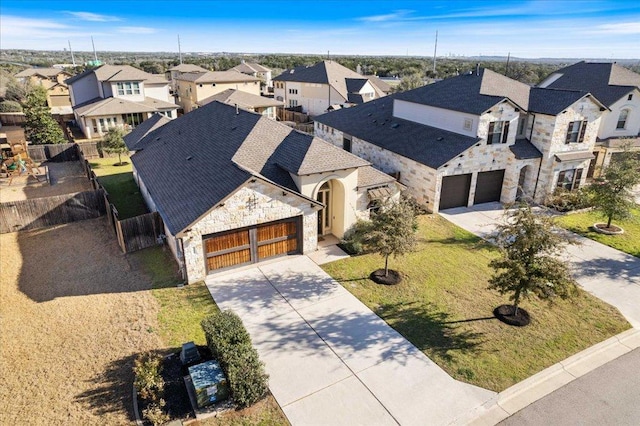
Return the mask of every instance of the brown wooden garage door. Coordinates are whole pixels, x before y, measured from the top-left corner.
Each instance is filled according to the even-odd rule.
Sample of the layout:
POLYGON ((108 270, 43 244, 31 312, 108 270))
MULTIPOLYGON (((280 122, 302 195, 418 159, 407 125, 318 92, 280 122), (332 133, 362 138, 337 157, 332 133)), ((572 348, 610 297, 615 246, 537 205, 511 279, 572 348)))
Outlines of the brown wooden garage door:
POLYGON ((497 201, 500 201, 504 177, 505 169, 493 171, 483 172, 478 173, 474 200, 474 204, 478 204, 497 201))
POLYGON ((442 181, 439 210, 457 207, 467 206, 471 181, 471 174, 462 174, 464 175, 445 176, 442 181))
POLYGON ((206 255, 206 262, 207 272, 244 264, 255 263, 262 260, 283 255, 299 253, 301 248, 300 237, 300 217, 265 224, 217 234, 202 238, 206 255))

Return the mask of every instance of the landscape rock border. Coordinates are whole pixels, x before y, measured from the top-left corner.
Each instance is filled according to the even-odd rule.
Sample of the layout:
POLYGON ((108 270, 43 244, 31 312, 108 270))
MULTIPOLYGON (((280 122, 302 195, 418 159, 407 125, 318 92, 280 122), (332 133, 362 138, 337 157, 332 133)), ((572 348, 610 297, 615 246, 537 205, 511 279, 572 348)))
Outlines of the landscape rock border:
POLYGON ((607 235, 619 235, 624 234, 624 230, 620 227, 613 225, 607 229, 606 224, 602 223, 594 223, 591 228, 596 232, 607 235))

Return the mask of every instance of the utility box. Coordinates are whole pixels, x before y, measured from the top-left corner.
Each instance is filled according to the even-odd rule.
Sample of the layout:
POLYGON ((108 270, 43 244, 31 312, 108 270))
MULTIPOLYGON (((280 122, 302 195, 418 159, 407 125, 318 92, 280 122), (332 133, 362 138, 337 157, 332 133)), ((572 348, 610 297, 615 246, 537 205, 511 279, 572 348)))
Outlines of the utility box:
POLYGON ((196 400, 198 408, 202 408, 208 405, 227 399, 229 395, 229 389, 227 380, 218 362, 211 360, 189 367, 188 369, 195 392, 196 400))
POLYGON ((200 361, 201 357, 197 348, 194 342, 190 342, 182 344, 182 348, 180 354, 180 358, 182 365, 185 365, 200 361))

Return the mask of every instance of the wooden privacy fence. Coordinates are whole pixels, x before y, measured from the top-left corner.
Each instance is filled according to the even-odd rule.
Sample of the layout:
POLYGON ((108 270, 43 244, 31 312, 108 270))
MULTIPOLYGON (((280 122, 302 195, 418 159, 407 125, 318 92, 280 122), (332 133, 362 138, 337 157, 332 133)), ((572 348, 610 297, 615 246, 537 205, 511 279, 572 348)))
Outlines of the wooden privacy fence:
POLYGON ((25 122, 25 117, 24 113, 20 112, 15 112, 13 113, 0 113, 0 124, 8 126, 22 126, 25 122))
POLYGON ((70 194, 4 203, 0 203, 0 233, 6 233, 34 229, 94 218, 104 215, 106 211, 104 199, 104 194, 102 190, 94 190, 70 194))
POLYGON ((306 123, 310 121, 310 115, 300 112, 292 111, 284 109, 279 108, 277 111, 277 117, 279 121, 289 121, 297 123, 306 123))
POLYGON ((163 243, 163 223, 157 211, 126 219, 114 221, 115 225, 118 242, 123 252, 128 253, 163 243))
POLYGON ((46 161, 57 162, 78 161, 79 157, 77 144, 73 143, 67 143, 63 144, 28 145, 28 153, 31 159, 37 162, 42 162, 46 161))
POLYGON ((98 148, 98 141, 90 141, 88 142, 80 142, 76 144, 78 144, 78 148, 83 157, 92 159, 95 158, 100 158, 100 152, 98 148))

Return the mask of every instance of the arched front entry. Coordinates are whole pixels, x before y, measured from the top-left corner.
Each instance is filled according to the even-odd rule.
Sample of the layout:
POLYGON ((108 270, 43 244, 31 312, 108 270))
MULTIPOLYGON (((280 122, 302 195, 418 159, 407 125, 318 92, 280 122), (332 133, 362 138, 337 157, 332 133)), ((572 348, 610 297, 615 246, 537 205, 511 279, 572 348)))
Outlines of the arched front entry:
POLYGON ((331 190, 331 186, 330 181, 327 181, 319 188, 316 200, 324 204, 325 206, 324 208, 318 211, 318 235, 322 236, 327 234, 331 232, 331 226, 332 222, 331 211, 333 204, 331 201, 332 195, 331 190))
POLYGON ((329 179, 317 187, 316 193, 314 198, 326 207, 318 211, 317 230, 319 236, 330 234, 341 236, 344 232, 345 222, 344 216, 345 204, 345 193, 343 185, 338 179, 329 179))

